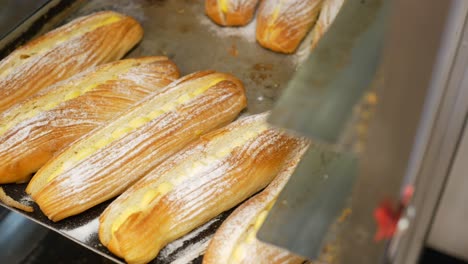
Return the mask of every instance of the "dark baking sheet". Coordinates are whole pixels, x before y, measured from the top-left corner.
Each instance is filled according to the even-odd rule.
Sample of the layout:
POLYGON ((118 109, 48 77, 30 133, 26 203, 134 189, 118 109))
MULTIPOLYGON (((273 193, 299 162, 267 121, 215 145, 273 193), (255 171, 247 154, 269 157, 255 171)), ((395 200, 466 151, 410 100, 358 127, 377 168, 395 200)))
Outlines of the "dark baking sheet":
MULTIPOLYGON (((145 31, 144 40, 126 57, 135 57, 153 55, 166 55, 177 64, 183 75, 196 71, 209 69, 232 73, 243 81, 246 88, 248 103, 247 113, 256 113, 265 111, 270 109, 298 66, 309 53, 309 37, 305 40, 295 55, 282 55, 264 49, 255 42, 255 21, 243 28, 222 28, 211 22, 204 14, 203 0, 133 0, 95 0, 86 2, 65 21, 100 10, 114 10, 134 17, 142 24, 145 31)), ((48 220, 24 193, 25 184, 17 185, 3 185, 7 194, 16 199, 33 205, 35 209, 34 213, 19 212, 31 219, 116 262, 123 262, 108 251, 99 241, 97 236, 98 216, 110 202, 104 203, 76 216, 54 223, 48 220)), ((217 228, 230 212, 226 212, 208 223, 164 248, 152 263, 199 263, 209 240, 217 228)))

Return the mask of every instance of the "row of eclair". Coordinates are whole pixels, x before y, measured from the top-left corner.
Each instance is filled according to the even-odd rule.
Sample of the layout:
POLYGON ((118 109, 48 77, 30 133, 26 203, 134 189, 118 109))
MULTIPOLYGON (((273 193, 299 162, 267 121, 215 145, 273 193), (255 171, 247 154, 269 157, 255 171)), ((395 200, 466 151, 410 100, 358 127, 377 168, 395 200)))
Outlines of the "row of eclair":
POLYGON ((197 72, 180 78, 176 65, 165 57, 146 57, 109 62, 119 59, 141 39, 143 31, 140 25, 132 18, 113 12, 105 11, 78 19, 39 38, 18 49, 0 63, 0 90, 4 96, 0 100, 0 183, 17 183, 30 181, 26 190, 49 219, 56 221, 81 213, 98 204, 118 196, 100 216, 99 237, 101 242, 115 254, 130 263, 147 263, 156 256, 162 247, 243 201, 267 186, 265 190, 237 209, 218 231, 206 254, 205 263, 224 263, 228 262, 249 263, 255 255, 260 263, 302 263, 301 259, 285 251, 267 246, 255 240, 255 232, 308 144, 306 140, 292 136, 271 128, 265 122, 267 114, 252 115, 233 121, 246 106, 246 99, 242 83, 232 75, 210 71, 197 72))
POLYGON ((312 33, 311 47, 312 49, 317 45, 319 40, 328 29, 335 19, 345 0, 205 0, 205 12, 216 24, 223 26, 244 26, 250 22, 254 15, 257 5, 259 6, 256 19, 256 38, 259 44, 264 47, 277 52, 286 53, 291 53, 295 52, 301 42, 312 28, 312 33))

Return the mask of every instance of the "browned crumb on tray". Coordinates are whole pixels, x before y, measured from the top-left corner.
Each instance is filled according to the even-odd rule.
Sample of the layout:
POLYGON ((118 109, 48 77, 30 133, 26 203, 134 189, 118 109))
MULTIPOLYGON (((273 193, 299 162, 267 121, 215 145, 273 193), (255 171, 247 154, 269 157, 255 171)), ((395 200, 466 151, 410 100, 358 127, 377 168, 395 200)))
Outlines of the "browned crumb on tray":
POLYGON ((235 44, 231 44, 233 45, 228 49, 229 54, 234 57, 237 57, 239 53, 237 48, 235 44))
POLYGON ((25 205, 13 199, 5 193, 2 187, 0 187, 0 201, 4 203, 6 205, 12 207, 28 212, 32 212, 34 211, 33 207, 25 205))

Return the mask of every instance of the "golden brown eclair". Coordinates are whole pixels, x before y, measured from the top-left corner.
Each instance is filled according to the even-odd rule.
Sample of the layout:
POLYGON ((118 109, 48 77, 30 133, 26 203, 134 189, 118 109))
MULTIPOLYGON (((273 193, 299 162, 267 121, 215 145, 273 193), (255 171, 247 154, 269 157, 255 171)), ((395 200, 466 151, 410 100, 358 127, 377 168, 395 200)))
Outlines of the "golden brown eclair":
POLYGON ((256 39, 264 47, 279 52, 286 53, 290 53, 294 52, 315 22, 321 6, 322 0, 264 0, 260 5, 257 17, 256 39))
POLYGON ((141 40, 144 31, 137 21, 130 17, 111 11, 104 11, 79 18, 40 37, 17 49, 0 62, 0 111, 1 112, 18 102, 56 82, 64 80, 89 67, 119 59, 141 40))
POLYGON ((88 70, 47 88, 19 103, 0 115, 0 183, 23 182, 29 180, 30 176, 48 161, 57 151, 98 126, 119 115, 146 96, 166 86, 179 77, 178 69, 172 62, 165 57, 147 57, 136 59, 129 59, 106 64, 88 70))
POLYGON ((247 104, 242 83, 232 75, 214 72, 198 72, 180 79, 156 93, 149 96, 118 118, 86 135, 67 148, 38 171, 28 186, 27 190, 42 210, 51 220, 56 221, 82 212, 121 193, 158 164, 197 138, 202 134, 232 121, 247 104))
POLYGON ((285 162, 304 143, 303 139, 292 137, 269 127, 266 123, 266 113, 244 118, 204 136, 158 166, 114 201, 100 217, 99 239, 111 252, 123 258, 129 263, 146 263, 155 257, 164 245, 184 235, 226 210, 230 209, 270 183, 285 162))
POLYGON ((203 259, 203 264, 221 264, 228 263, 232 264, 239 263, 245 264, 249 263, 264 264, 301 264, 305 260, 287 251, 261 242, 256 239, 256 234, 281 191, 286 184, 306 149, 306 143, 304 147, 284 165, 282 169, 273 181, 260 193, 251 198, 238 207, 222 224, 216 232, 209 245, 203 259))
POLYGON ((252 18, 256 7, 258 3, 258 0, 205 0, 205 11, 208 17, 209 17, 216 23, 223 26, 242 26, 248 24, 252 18))
POLYGON ((323 0, 323 2, 319 16, 313 30, 313 39, 311 45, 312 50, 316 46, 321 38, 325 33, 331 25, 339 12, 345 0, 323 0))

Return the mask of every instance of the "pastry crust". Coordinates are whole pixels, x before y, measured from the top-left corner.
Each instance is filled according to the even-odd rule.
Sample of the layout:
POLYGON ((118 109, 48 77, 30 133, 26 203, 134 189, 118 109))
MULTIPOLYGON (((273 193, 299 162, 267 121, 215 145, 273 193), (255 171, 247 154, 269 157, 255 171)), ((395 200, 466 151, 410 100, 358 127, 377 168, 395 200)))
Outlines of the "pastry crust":
POLYGON ((258 0, 205 0, 205 11, 208 17, 209 17, 216 23, 223 26, 243 26, 249 23, 254 15, 255 9, 258 3, 258 0))
POLYGON ((258 42, 264 47, 278 52, 287 53, 293 53, 297 48, 315 22, 323 0, 264 0, 260 5, 257 17, 257 22, 256 37, 258 42))
POLYGON ((89 15, 75 20, 36 39, 17 49, 0 62, 0 109, 0 113, 16 103, 41 90, 59 81, 64 80, 89 67, 116 60, 121 58, 135 45, 139 42, 143 35, 143 30, 137 21, 130 17, 111 11, 105 11, 89 15))
POLYGON ((312 50, 316 46, 321 38, 332 24, 340 10, 345 0, 324 0, 322 6, 318 19, 314 27, 313 32, 313 38, 311 46, 312 50))
POLYGON ((15 200, 11 197, 6 194, 1 186, 0 187, 0 202, 1 202, 10 207, 22 210, 26 212, 34 212, 34 208, 31 206, 23 204, 22 203, 15 200))
POLYGON ((107 64, 92 68, 71 78, 56 84, 15 105, 0 115, 0 183, 25 182, 59 150, 86 133, 127 110, 132 105, 152 92, 159 90, 179 77, 177 66, 165 57, 147 57, 136 59, 128 59, 107 64))
POLYGON ((107 124, 89 133, 64 150, 36 173, 27 189, 40 208, 51 220, 56 221, 82 212, 100 203, 120 194, 154 167, 202 134, 232 121, 246 105, 243 84, 232 75, 213 72, 198 72, 178 80, 158 92, 147 97, 120 117, 107 124))
POLYGON ((240 206, 227 218, 216 232, 209 245, 203 259, 203 264, 246 263, 269 264, 299 264, 304 262, 304 259, 285 250, 261 242, 256 239, 256 234, 267 214, 276 201, 279 194, 288 181, 299 161, 306 149, 306 143, 304 147, 292 158, 284 166, 276 178, 260 193, 249 199, 240 206))
POLYGON ((101 241, 111 252, 123 258, 129 263, 146 263, 155 257, 164 245, 182 236, 216 216, 238 204, 270 183, 282 165, 304 143, 302 139, 292 137, 269 127, 266 123, 266 113, 244 118, 203 137, 158 166, 113 202, 100 217, 99 237, 101 241))

